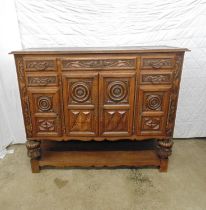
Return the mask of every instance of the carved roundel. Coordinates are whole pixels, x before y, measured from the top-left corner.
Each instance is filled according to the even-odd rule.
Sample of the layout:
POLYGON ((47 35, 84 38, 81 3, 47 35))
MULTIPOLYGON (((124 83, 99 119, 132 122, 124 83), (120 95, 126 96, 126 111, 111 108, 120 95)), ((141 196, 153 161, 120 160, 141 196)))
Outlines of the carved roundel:
POLYGON ((148 97, 147 95, 146 104, 147 109, 152 110, 161 110, 162 100, 162 96, 158 95, 149 95, 148 97))
POLYGON ((87 84, 83 82, 78 82, 74 83, 71 87, 71 96, 74 101, 83 103, 84 102, 88 100, 90 96, 90 92, 89 88, 87 84))
POLYGON ((127 95, 127 87, 126 83, 125 83, 122 81, 115 81, 111 82, 108 86, 108 89, 107 90, 109 98, 113 101, 118 102, 122 101, 127 95))
POLYGON ((37 101, 38 107, 38 109, 41 111, 48 111, 52 108, 52 104, 51 97, 46 96, 42 96, 38 98, 38 103, 37 101))

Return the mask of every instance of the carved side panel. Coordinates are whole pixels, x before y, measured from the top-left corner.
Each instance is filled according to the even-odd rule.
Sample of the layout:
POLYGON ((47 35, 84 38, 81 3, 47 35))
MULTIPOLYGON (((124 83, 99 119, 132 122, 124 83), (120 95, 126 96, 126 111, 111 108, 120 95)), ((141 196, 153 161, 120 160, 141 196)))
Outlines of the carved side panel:
POLYGON ((132 134, 133 118, 134 99, 135 81, 135 73, 110 73, 104 72, 100 74, 100 90, 99 94, 100 98, 100 121, 99 123, 100 135, 105 136, 128 136, 132 134))
POLYGON ((177 103, 178 99, 179 87, 181 75, 182 69, 183 60, 184 54, 177 54, 176 59, 175 69, 173 74, 174 74, 173 84, 172 85, 172 89, 169 101, 169 110, 167 118, 166 129, 166 133, 168 137, 172 137, 174 128, 176 113, 177 103))
POLYGON ((108 58, 110 59, 103 59, 99 58, 101 59, 62 59, 62 64, 61 62, 62 68, 62 70, 76 70, 83 69, 81 70, 94 69, 135 69, 136 67, 136 59, 134 58, 127 59, 123 58, 114 59, 108 58))
POLYGON ((169 95, 170 87, 160 86, 141 86, 139 92, 139 98, 138 102, 139 106, 139 110, 137 127, 137 131, 139 135, 153 135, 155 134, 160 135, 164 135, 165 131, 165 125, 166 119, 169 100, 169 95))
POLYGON ((69 136, 94 136, 98 135, 98 77, 98 73, 70 73, 64 75, 63 78, 64 87, 63 85, 64 101, 64 107, 66 126, 66 131, 69 136))
POLYGON ((61 134, 61 118, 60 105, 59 88, 53 87, 51 88, 29 88, 28 91, 30 100, 32 117, 33 127, 34 127, 33 132, 33 136, 60 136, 61 134))
POLYGON ((20 55, 15 55, 15 58, 17 73, 19 85, 19 88, 21 97, 22 109, 24 118, 24 122, 26 130, 26 133, 27 137, 32 137, 32 123, 30 109, 30 105, 29 100, 27 95, 27 91, 25 77, 23 61, 23 57, 20 55))

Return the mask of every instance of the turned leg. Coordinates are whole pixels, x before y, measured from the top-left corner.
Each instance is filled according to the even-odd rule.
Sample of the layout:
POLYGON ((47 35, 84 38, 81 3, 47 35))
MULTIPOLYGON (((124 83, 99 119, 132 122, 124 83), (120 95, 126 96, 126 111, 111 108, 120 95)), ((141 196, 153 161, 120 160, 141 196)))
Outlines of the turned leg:
POLYGON ((39 165, 39 161, 38 159, 40 158, 41 154, 40 145, 40 141, 36 141, 32 140, 31 141, 27 141, 26 143, 27 151, 28 156, 31 158, 31 168, 33 173, 39 173, 40 169, 39 165))
POLYGON ((158 155, 160 159, 160 172, 167 172, 168 166, 168 157, 171 155, 172 151, 173 142, 172 139, 165 139, 161 140, 157 140, 156 146, 156 150, 158 155))

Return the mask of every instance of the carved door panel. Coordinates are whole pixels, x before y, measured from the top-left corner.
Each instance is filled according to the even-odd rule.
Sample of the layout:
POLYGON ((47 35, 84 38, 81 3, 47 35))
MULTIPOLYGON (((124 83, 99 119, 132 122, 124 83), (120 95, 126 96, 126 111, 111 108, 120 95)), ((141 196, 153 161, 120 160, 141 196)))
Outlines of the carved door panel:
POLYGON ((100 133, 101 136, 129 136, 132 134, 133 112, 134 95, 135 85, 135 72, 129 72, 125 73, 121 72, 115 73, 108 72, 104 72, 100 74, 100 81, 99 79, 100 84, 99 89, 100 105, 99 109, 100 113, 100 119, 99 123, 100 133))
POLYGON ((71 73, 63 75, 63 85, 64 105, 65 117, 66 129, 67 135, 72 136, 94 136, 98 135, 98 122, 97 124, 98 116, 98 73, 92 72, 82 73, 71 73))
POLYGON ((61 136, 61 126, 60 105, 59 88, 55 87, 47 88, 35 88, 31 87, 33 88, 28 88, 28 92, 30 105, 32 120, 33 128, 33 136, 41 137, 50 136, 61 136))
POLYGON ((138 106, 139 113, 137 115, 137 122, 137 129, 138 135, 164 135, 165 131, 165 126, 168 109, 169 100, 170 86, 141 86, 139 90, 139 98, 137 102, 138 106))

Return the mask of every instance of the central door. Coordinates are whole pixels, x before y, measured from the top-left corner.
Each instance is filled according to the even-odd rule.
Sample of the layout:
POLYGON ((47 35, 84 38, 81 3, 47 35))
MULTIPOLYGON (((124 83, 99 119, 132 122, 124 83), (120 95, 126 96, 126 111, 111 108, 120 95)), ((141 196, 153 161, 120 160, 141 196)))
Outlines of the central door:
POLYGON ((129 72, 125 73, 120 71, 114 73, 108 72, 104 72, 100 73, 99 82, 99 124, 100 136, 128 136, 132 135, 133 119, 134 96, 135 84, 135 72, 129 72))
POLYGON ((129 72, 125 73, 118 71, 114 73, 108 72, 90 72, 72 72, 63 75, 63 84, 64 106, 66 134, 70 136, 82 136, 86 137, 90 136, 101 137, 109 136, 113 137, 118 136, 128 136, 132 135, 134 98, 135 82, 135 72, 129 72))
POLYGON ((92 72, 85 72, 87 73, 82 72, 76 73, 71 72, 68 74, 63 75, 63 87, 64 107, 65 119, 66 131, 67 135, 72 136, 98 136, 98 73, 92 72))

